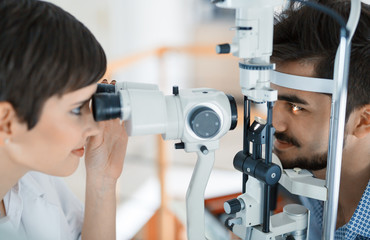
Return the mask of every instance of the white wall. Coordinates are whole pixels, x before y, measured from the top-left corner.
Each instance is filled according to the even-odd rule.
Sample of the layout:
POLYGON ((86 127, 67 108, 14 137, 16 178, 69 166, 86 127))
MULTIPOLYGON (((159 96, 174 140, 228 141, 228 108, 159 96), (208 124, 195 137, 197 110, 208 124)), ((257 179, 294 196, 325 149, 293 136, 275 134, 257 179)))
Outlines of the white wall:
MULTIPOLYGON (((88 27, 102 45, 107 55, 108 63, 131 55, 165 46, 180 46, 187 45, 193 40, 191 35, 193 23, 192 0, 122 0, 107 0, 103 1, 97 0, 49 0, 69 12, 88 27)), ((159 77, 158 59, 153 58, 149 58, 137 65, 133 65, 120 71, 111 77, 119 81, 129 81, 159 83, 163 82, 159 77)), ((185 56, 178 56, 165 58, 166 71, 164 75, 167 79, 171 79, 162 90, 168 93, 171 85, 188 86, 189 59, 185 56)))
POLYGON ((135 0, 107 0, 103 1, 99 0, 49 0, 69 12, 86 25, 93 33, 102 44, 107 54, 108 59, 112 60, 128 54, 165 45, 179 45, 188 43, 189 39, 189 21, 191 18, 190 6, 186 0, 177 1, 171 0, 135 0))

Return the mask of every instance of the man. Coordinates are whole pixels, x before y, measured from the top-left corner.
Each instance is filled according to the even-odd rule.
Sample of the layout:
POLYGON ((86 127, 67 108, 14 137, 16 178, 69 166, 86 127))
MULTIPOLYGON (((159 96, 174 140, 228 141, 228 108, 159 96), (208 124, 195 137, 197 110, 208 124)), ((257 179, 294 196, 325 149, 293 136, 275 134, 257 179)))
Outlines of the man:
MULTIPOLYGON (((352 42, 345 130, 340 189, 335 239, 370 239, 370 233, 370 98, 370 9, 369 5, 362 4, 361 17, 352 42)), ((324 179, 326 172, 330 119, 331 95, 326 93, 310 92, 273 85, 278 91, 278 100, 274 106, 273 119, 273 124, 276 129, 274 147, 274 152, 280 159, 285 169, 297 167, 311 170, 316 177, 324 179)), ((332 79, 333 75, 335 55, 339 44, 339 25, 329 16, 309 7, 295 5, 282 14, 277 21, 274 30, 274 49, 272 59, 276 64, 277 72, 305 77, 316 78, 332 79)), ((322 230, 323 202, 307 198, 302 198, 303 204, 311 210, 311 224, 310 239, 320 239, 322 230)), ((350 1, 326 1, 325 5, 334 10, 348 20, 350 8, 350 1)))

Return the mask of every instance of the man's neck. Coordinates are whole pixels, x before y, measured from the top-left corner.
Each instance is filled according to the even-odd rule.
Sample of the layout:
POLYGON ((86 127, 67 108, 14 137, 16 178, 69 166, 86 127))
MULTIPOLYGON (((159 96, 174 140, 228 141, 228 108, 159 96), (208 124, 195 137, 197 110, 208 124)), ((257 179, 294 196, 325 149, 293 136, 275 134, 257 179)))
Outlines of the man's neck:
POLYGON ((343 221, 341 225, 348 223, 354 213, 365 190, 369 180, 370 176, 370 167, 368 166, 358 170, 357 172, 342 170, 341 178, 341 182, 338 203, 338 219, 343 221))
MULTIPOLYGON (((370 178, 370 161, 366 156, 367 153, 360 150, 356 151, 348 152, 344 151, 341 170, 341 180, 339 192, 338 207, 337 224, 337 228, 340 227, 349 222, 357 207, 365 190, 367 185, 370 178)), ((326 179, 326 169, 313 172, 315 176, 322 179, 326 179)))
POLYGON ((369 141, 366 141, 366 139, 354 141, 348 138, 346 139, 348 140, 343 150, 343 156, 341 172, 341 180, 339 197, 338 212, 338 216, 340 212, 342 212, 345 223, 349 221, 357 207, 365 190, 370 178, 370 169, 369 146, 369 141))

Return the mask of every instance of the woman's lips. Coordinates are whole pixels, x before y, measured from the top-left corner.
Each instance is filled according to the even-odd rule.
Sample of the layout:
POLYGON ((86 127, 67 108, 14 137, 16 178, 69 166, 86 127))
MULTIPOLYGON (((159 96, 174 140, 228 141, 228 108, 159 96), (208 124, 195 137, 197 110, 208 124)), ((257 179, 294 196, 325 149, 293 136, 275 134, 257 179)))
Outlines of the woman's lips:
POLYGON ((79 157, 82 157, 84 154, 84 147, 83 147, 79 149, 77 149, 72 151, 73 154, 79 157))
POLYGON ((275 139, 274 146, 276 148, 280 150, 286 149, 295 146, 292 144, 287 142, 281 141, 277 139, 275 139))

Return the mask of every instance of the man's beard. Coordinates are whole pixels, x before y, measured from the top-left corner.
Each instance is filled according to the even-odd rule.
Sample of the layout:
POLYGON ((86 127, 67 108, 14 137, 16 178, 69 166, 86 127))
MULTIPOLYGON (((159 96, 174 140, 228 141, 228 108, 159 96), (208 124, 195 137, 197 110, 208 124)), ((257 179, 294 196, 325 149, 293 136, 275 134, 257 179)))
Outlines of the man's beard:
MULTIPOLYGON (((324 154, 317 154, 310 157, 299 157, 291 159, 289 159, 279 158, 282 164, 284 169, 292 169, 296 167, 303 169, 312 170, 312 171, 319 170, 326 168, 327 164, 327 153, 322 153, 324 154)), ((275 152, 278 157, 279 155, 279 150, 275 149, 274 152, 275 152)))
MULTIPOLYGON (((313 170, 320 170, 326 168, 327 164, 327 152, 319 154, 316 154, 312 156, 308 157, 298 157, 290 159, 286 159, 282 158, 278 155, 282 152, 277 149, 274 149, 274 153, 278 156, 282 164, 284 169, 291 169, 297 167, 302 169, 313 170)), ((284 133, 280 132, 276 132, 275 137, 279 140, 284 141, 293 145, 300 149, 301 145, 295 138, 291 137, 284 133)))

